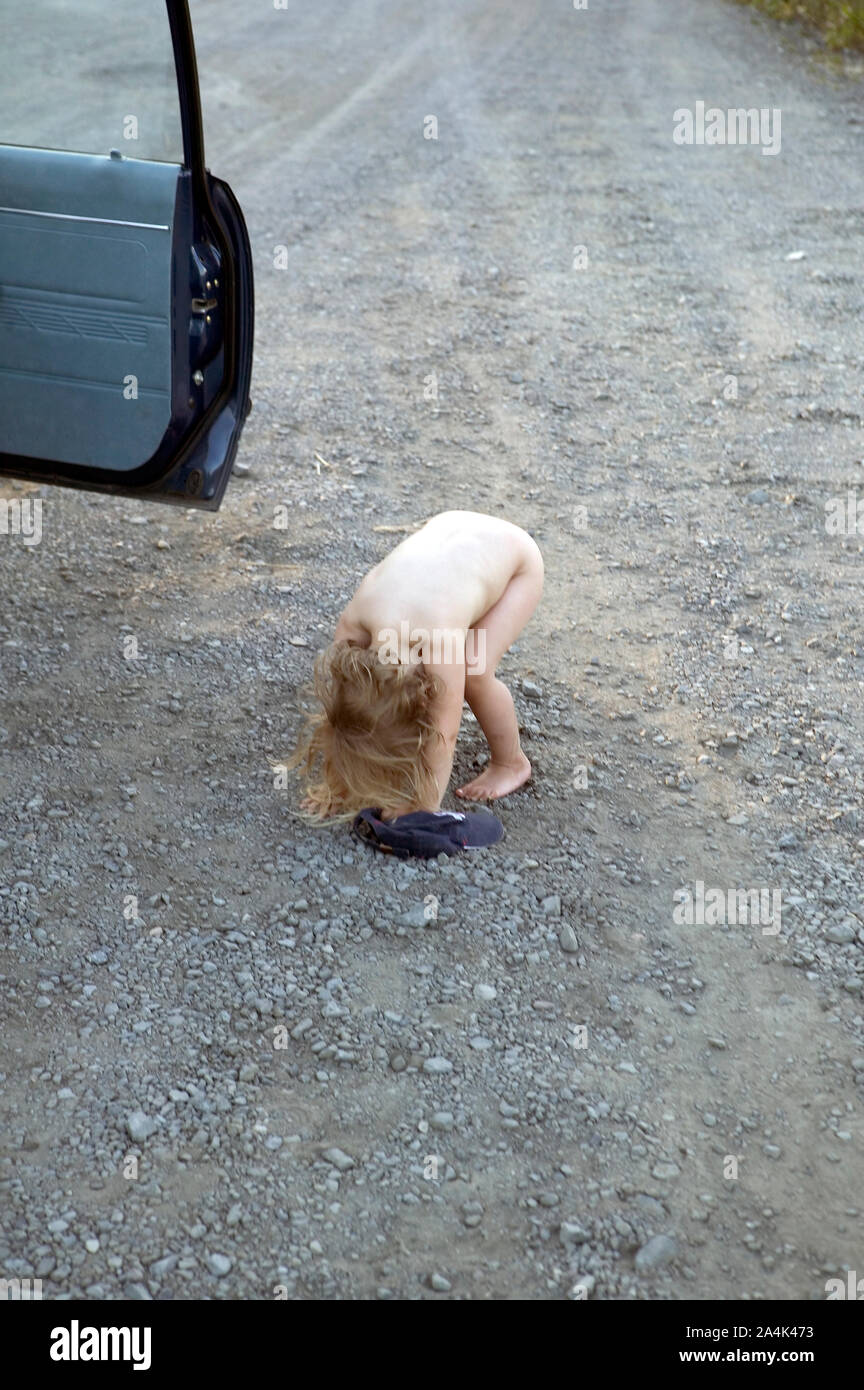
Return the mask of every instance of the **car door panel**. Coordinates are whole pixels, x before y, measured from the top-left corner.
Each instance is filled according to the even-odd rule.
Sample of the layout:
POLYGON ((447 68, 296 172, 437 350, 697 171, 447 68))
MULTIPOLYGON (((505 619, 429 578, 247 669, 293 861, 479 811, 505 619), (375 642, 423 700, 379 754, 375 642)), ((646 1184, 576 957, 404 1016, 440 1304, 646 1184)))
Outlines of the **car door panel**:
POLYGON ((179 166, 59 151, 10 149, 0 147, 0 189, 5 202, 0 211, 0 417, 4 422, 4 446, 10 453, 121 472, 132 470, 155 453, 171 421, 171 369, 172 327, 170 319, 172 244, 179 166))
MULTIPOLYGON (((84 55, 58 65, 57 36, 42 35, 67 98, 95 80, 109 84, 69 134, 83 150, 28 147, 3 141, 3 115, 17 137, 36 120, 36 108, 12 99, 0 111, 0 474, 217 509, 223 496, 249 405, 253 322, 252 254, 242 212, 229 187, 206 170, 194 49, 187 0, 89 0, 86 12, 66 13, 62 53, 70 55, 70 36, 80 21, 88 26, 84 55), (138 87, 168 54, 182 164, 162 156, 171 139, 165 120, 171 105, 164 93, 147 107, 153 158, 133 158, 102 139, 106 125, 113 131, 138 87), (125 67, 111 64, 129 38, 134 52, 125 67), (123 82, 114 101, 113 73, 122 72, 123 82)), ((1 0, 5 7, 19 11, 32 53, 39 49, 39 26, 51 20, 24 0, 1 0)), ((50 108, 41 128, 52 138, 58 127, 50 108)))

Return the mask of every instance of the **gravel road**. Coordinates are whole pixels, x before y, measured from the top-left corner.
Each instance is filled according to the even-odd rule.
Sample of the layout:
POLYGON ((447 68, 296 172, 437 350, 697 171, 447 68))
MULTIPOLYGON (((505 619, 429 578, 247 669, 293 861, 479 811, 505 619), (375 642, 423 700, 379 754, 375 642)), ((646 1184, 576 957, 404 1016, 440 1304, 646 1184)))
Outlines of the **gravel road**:
MULTIPOLYGON (((830 531, 825 510, 862 480, 862 71, 820 65, 796 36, 721 0, 609 0, 580 12, 563 0, 356 0, 287 7, 195 0, 210 165, 241 198, 255 250, 258 304, 254 404, 227 499, 217 517, 46 489, 41 545, 0 538, 0 902, 3 1008, 0 1275, 41 1277, 46 1298, 787 1300, 823 1299, 828 1276, 864 1266, 861 1192, 864 1082, 861 536, 830 531), (309 829, 277 770, 300 724, 310 664, 359 578, 408 528, 447 506, 501 512, 533 532, 546 557, 547 593, 506 663, 536 779, 501 807, 507 838, 494 849, 429 866, 378 859, 341 831, 309 829), (697 104, 782 110, 782 148, 676 145, 672 113, 697 104), (685 889, 699 908, 704 895, 759 889, 783 908, 767 922, 681 909, 685 889)), ((466 719, 455 766, 463 780, 478 766, 483 739, 466 719)))

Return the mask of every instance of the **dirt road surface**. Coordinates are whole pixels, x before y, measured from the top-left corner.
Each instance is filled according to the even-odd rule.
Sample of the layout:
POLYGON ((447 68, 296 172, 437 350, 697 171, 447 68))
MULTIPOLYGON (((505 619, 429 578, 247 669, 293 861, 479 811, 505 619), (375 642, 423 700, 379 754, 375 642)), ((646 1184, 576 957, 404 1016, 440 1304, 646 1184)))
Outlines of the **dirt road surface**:
MULTIPOLYGON (((194 3, 210 165, 240 196, 255 249, 258 300, 254 405, 225 505, 217 516, 46 489, 41 545, 0 536, 2 1072, 0 1273, 43 1278, 44 1297, 219 1299, 823 1299, 828 1276, 864 1266, 861 1165, 864 1072, 861 537, 825 521, 862 479, 861 74, 817 65, 793 35, 722 0, 616 0, 581 11, 536 0, 343 1, 287 6, 194 3), (507 837, 497 848, 430 866, 377 859, 342 831, 309 829, 275 771, 300 725, 310 664, 358 579, 410 526, 449 506, 503 513, 531 531, 544 551, 548 585, 538 614, 505 662, 536 778, 501 808, 507 837), (782 147, 678 145, 672 113, 697 104, 782 110, 782 147), (733 922, 728 895, 742 889, 783 905, 773 917, 733 922)), ((466 719, 455 768, 463 780, 477 767, 483 739, 466 719)))

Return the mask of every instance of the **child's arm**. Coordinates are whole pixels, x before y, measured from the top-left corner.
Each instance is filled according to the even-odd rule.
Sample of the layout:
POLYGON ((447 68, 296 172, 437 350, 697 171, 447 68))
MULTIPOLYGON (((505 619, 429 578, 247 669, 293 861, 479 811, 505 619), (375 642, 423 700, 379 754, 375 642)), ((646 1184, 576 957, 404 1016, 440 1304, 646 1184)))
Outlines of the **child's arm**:
POLYGON ((439 678, 444 688, 435 705, 435 722, 441 737, 429 746, 428 758, 438 786, 438 804, 431 809, 437 810, 447 790, 451 773, 457 739, 462 719, 465 691, 465 667, 464 660, 445 663, 424 663, 426 672, 439 678))

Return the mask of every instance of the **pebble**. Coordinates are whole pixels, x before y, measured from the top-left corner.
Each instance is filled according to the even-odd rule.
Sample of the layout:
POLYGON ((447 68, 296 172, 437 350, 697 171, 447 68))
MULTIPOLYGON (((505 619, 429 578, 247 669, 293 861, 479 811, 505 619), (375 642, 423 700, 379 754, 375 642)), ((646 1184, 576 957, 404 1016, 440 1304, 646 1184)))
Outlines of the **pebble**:
POLYGON ((430 1123, 433 1129, 444 1131, 452 1129, 454 1124, 454 1117, 451 1111, 437 1111, 432 1116, 430 1123))
POLYGON ((399 924, 410 927, 417 927, 421 928, 429 924, 430 919, 425 904, 422 902, 413 906, 399 917, 399 924))
POLYGON ((355 1160, 338 1147, 331 1147, 323 1152, 322 1157, 341 1172, 347 1171, 355 1166, 355 1160))
POLYGON ((425 1073, 436 1075, 452 1072, 453 1068, 452 1064, 448 1059, 438 1056, 424 1059, 422 1069, 425 1073))
POLYGON ((634 1262, 637 1271, 642 1272, 655 1268, 674 1258, 677 1253, 677 1244, 674 1238, 668 1235, 658 1235, 651 1239, 638 1250, 634 1262))
POLYGON ((656 1163, 652 1170, 652 1176, 660 1180, 669 1180, 678 1176, 681 1170, 677 1164, 671 1161, 667 1161, 661 1160, 656 1163))
POLYGON ((158 1124, 141 1110, 128 1114, 126 1125, 128 1133, 132 1140, 137 1143, 146 1141, 158 1128, 158 1124))
POLYGON ((231 1258, 222 1253, 213 1253, 208 1255, 206 1260, 207 1266, 212 1274, 220 1278, 226 1276, 232 1268, 233 1264, 231 1258))
POLYGON ((578 952, 580 948, 579 942, 575 932, 569 924, 562 925, 559 935, 559 943, 561 948, 565 953, 574 954, 578 952))
POLYGON ((429 1285, 433 1290, 445 1292, 451 1290, 452 1286, 450 1282, 445 1277, 438 1273, 432 1273, 429 1277, 428 1281, 429 1285))
POLYGON ((856 940, 857 936, 857 929, 847 922, 829 924, 825 932, 826 938, 830 941, 837 944, 850 944, 856 940))
POLYGON ((560 1243, 566 1247, 587 1243, 590 1235, 578 1223, 562 1222, 559 1229, 560 1243))
POLYGON ((647 1215, 657 1220, 663 1220, 667 1214, 662 1204, 655 1198, 648 1194, 642 1193, 637 1193, 634 1199, 634 1203, 647 1215))
POLYGON ((461 1208, 463 1224, 467 1227, 472 1228, 477 1227, 480 1223, 484 1214, 484 1209, 481 1203, 471 1200, 463 1203, 461 1208))
POLYGON ((489 1002, 493 1000, 497 997, 497 990, 491 985, 479 983, 475 985, 473 990, 474 998, 483 1002, 489 1002))

